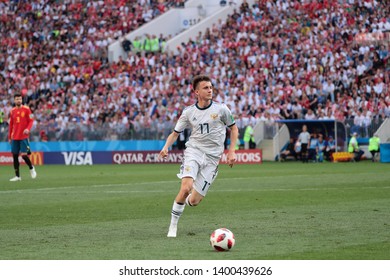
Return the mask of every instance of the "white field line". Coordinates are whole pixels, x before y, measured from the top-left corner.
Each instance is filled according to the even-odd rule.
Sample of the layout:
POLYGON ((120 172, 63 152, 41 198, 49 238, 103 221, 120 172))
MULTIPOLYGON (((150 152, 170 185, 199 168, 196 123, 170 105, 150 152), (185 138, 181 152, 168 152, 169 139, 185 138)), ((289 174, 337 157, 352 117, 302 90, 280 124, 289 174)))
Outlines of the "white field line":
MULTIPOLYGON (((174 181, 139 182, 116 184, 102 184, 88 185, 68 186, 56 188, 46 188, 0 191, 0 195, 5 194, 13 194, 17 193, 32 194, 51 194, 63 192, 70 193, 107 193, 111 194, 120 193, 160 193, 167 192, 167 189, 155 190, 147 190, 143 189, 137 190, 106 190, 108 189, 100 190, 86 190, 89 188, 97 189, 98 188, 130 187, 141 186, 149 186, 161 184, 165 184, 171 187, 175 186, 177 189, 181 180, 176 180, 174 181), (70 190, 75 189, 75 192, 70 190)), ((319 188, 290 187, 287 185, 283 186, 279 184, 277 187, 240 188, 230 189, 218 188, 220 187, 211 188, 209 192, 244 192, 249 191, 253 192, 284 191, 340 191, 362 189, 361 187, 355 187, 341 188, 337 187, 319 188)), ((363 189, 389 189, 390 186, 384 186, 380 187, 374 186, 363 187, 363 189)), ((249 178, 222 178, 217 181, 226 181, 247 179, 249 178)), ((301 177, 308 176, 310 175, 293 175, 296 177, 301 177)), ((264 179, 266 177, 251 177, 251 179, 256 178, 260 178, 264 179)))
MULTIPOLYGON (((69 186, 60 187, 56 188, 55 187, 51 188, 24 189, 14 190, 9 190, 1 191, 0 189, 0 194, 15 193, 26 193, 39 192, 41 193, 47 191, 53 192, 57 191, 73 189, 88 188, 100 188, 111 187, 132 186, 136 186, 164 184, 169 184, 170 186, 174 184, 180 185, 180 179, 175 180, 160 181, 150 182, 137 182, 129 183, 107 184, 81 185, 69 186)), ((248 179, 248 177, 239 177, 235 178, 221 178, 217 181, 224 181, 239 180, 248 179)), ((308 177, 312 175, 291 175, 291 177, 308 177)), ((250 177, 250 179, 261 178, 261 179, 268 178, 274 178, 272 177, 261 176, 263 177, 250 177)), ((16 182, 15 186, 18 183, 16 182)))

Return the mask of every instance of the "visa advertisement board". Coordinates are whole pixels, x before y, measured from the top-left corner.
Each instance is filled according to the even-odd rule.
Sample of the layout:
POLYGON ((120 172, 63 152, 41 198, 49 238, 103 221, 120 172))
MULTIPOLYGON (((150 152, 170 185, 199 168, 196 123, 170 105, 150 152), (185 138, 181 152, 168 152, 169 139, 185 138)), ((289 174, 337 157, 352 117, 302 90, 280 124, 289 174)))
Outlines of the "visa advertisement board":
POLYGON ((45 164, 51 164, 74 165, 84 165, 105 164, 112 164, 112 152, 87 152, 81 151, 77 152, 73 151, 71 152, 45 152, 44 155, 45 164))

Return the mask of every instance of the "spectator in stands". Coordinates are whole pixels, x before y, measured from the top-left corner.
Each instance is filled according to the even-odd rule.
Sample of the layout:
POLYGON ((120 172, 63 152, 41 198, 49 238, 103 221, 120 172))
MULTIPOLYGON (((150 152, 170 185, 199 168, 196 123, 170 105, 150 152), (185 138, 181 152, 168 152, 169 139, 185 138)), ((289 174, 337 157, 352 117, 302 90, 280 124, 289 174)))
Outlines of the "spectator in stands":
POLYGON ((232 6, 236 6, 237 4, 237 0, 229 0, 229 5, 232 6))
POLYGON ((304 119, 309 120, 313 120, 317 119, 317 116, 315 115, 313 110, 312 109, 308 109, 307 113, 305 115, 304 119))
MULTIPOLYGON (((255 6, 238 8, 225 22, 218 23, 208 31, 200 33, 196 38, 184 43, 178 54, 153 52, 147 55, 130 53, 119 62, 108 63, 107 46, 155 16, 166 10, 152 1, 135 1, 131 4, 120 1, 110 3, 109 9, 106 1, 89 1, 66 5, 64 1, 47 2, 43 7, 39 1, 30 1, 25 5, 7 5, 0 2, 0 28, 2 35, 0 43, 0 94, 4 100, 18 88, 28 88, 27 101, 36 115, 48 120, 52 117, 47 108, 53 98, 58 102, 57 112, 79 112, 83 107, 98 106, 101 114, 108 115, 111 107, 122 110, 132 122, 145 99, 164 100, 164 108, 180 103, 180 99, 184 99, 190 83, 185 77, 195 73, 207 71, 213 78, 213 83, 221 85, 222 99, 232 96, 253 96, 248 101, 249 107, 254 104, 258 112, 268 110, 265 106, 278 101, 290 108, 295 118, 303 118, 309 107, 317 118, 320 114, 317 106, 310 106, 310 100, 304 95, 317 97, 319 103, 324 103, 320 87, 329 81, 335 85, 333 101, 331 94, 327 96, 334 119, 352 121, 351 113, 363 108, 360 101, 362 93, 360 83, 366 82, 365 95, 374 99, 368 109, 373 120, 381 121, 390 115, 389 104, 389 80, 386 68, 389 53, 387 45, 358 41, 357 30, 362 30, 358 18, 364 13, 372 12, 365 22, 366 35, 374 35, 390 31, 385 1, 370 2, 371 7, 367 9, 356 1, 347 7, 336 1, 316 3, 255 1, 255 6), (368 70, 358 75, 359 60, 368 70), (179 90, 173 89, 176 84, 188 85, 179 90), (133 97, 134 90, 140 90, 142 96, 133 97), (296 18, 296 21, 282 22, 284 18, 296 18), (348 98, 349 92, 356 89, 356 94, 348 98), (201 61, 193 67, 192 61, 201 61), (123 108, 131 105, 132 111, 123 108), (350 99, 345 105, 343 99, 350 99)), ((185 1, 164 1, 164 5, 167 9, 185 1)), ((235 114, 243 112, 240 103, 235 114)), ((135 44, 133 39, 132 51, 137 51, 135 44)), ((92 118, 91 122, 97 122, 97 118, 92 118)))
MULTIPOLYGON (((335 101, 335 86, 330 77, 329 76, 323 84, 322 89, 323 96, 321 95, 319 102, 325 105, 325 103, 328 98, 333 102, 335 101)), ((338 78, 337 76, 336 78, 338 78)))
POLYGON ((245 14, 250 12, 249 3, 248 5, 247 0, 243 0, 243 1, 240 6, 240 12, 241 14, 245 14))
POLYGON ((293 117, 291 110, 288 108, 288 104, 286 103, 282 105, 282 110, 280 112, 280 116, 284 119, 292 119, 293 117))
POLYGON ((355 115, 353 120, 354 120, 353 124, 354 124, 351 130, 352 133, 356 132, 359 136, 361 133, 364 120, 364 116, 363 116, 361 111, 359 110, 357 110, 356 115, 355 115))
POLYGON ((122 47, 125 52, 128 53, 132 50, 131 49, 132 44, 130 40, 125 37, 124 36, 121 42, 122 47))
POLYGON ((45 131, 46 130, 42 130, 39 132, 40 136, 40 141, 43 142, 48 142, 48 137, 45 131))
POLYGON ((3 127, 5 123, 4 121, 5 117, 5 115, 4 104, 2 103, 0 103, 0 129, 4 129, 4 127, 3 127))
MULTIPOLYGON (((264 113, 265 121, 264 119, 265 125, 265 138, 268 139, 272 139, 275 134, 275 120, 274 115, 273 117, 269 111, 267 111, 264 113)), ((273 106, 273 104, 270 105, 273 106)))
POLYGON ((368 109, 364 109, 362 113, 362 131, 363 137, 368 137, 370 133, 369 132, 370 127, 372 122, 371 117, 367 110, 368 109))

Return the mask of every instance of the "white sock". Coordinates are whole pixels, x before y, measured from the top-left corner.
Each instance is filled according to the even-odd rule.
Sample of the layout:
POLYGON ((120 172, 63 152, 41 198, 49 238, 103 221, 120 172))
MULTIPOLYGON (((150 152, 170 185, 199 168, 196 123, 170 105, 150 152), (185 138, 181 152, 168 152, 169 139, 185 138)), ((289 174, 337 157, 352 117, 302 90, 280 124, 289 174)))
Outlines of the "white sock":
POLYGON ((176 226, 180 217, 182 214, 184 210, 185 206, 185 204, 179 204, 174 201, 172 208, 171 215, 171 226, 176 226))

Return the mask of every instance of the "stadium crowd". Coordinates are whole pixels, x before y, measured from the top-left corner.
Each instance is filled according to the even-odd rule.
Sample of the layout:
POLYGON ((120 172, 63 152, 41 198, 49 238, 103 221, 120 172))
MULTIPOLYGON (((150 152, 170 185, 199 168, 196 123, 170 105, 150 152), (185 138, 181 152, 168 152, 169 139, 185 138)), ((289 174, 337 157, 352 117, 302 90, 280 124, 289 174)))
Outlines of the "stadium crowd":
POLYGON ((139 51, 131 50, 117 62, 109 63, 107 56, 108 45, 173 6, 182 5, 183 1, 62 1, 18 1, 0 2, 0 16, 2 39, 0 45, 0 109, 6 116, 11 108, 12 94, 18 91, 23 93, 36 118, 35 130, 37 139, 53 141, 60 140, 107 139, 163 139, 171 132, 173 125, 184 107, 194 101, 191 91, 190 81, 192 76, 201 73, 211 76, 216 92, 215 100, 226 103, 237 117, 236 122, 242 132, 247 125, 263 120, 272 125, 277 119, 337 119, 350 125, 351 131, 368 138, 372 132, 369 128, 390 116, 390 85, 389 56, 390 8, 386 1, 360 0, 296 1, 292 0, 258 1, 251 7, 245 1, 227 19, 198 34, 178 48, 177 52, 143 49, 139 51))

